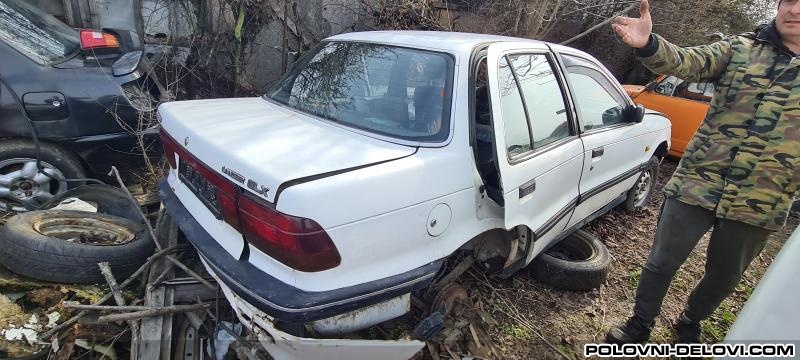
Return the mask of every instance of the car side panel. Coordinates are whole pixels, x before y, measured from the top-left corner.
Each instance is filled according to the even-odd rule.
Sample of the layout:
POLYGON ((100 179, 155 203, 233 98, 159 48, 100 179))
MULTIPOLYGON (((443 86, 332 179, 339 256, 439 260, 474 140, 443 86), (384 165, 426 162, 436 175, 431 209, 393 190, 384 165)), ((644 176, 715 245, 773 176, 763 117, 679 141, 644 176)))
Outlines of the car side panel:
MULTIPOLYGON (((315 220, 325 229, 339 250, 342 260, 338 267, 318 273, 295 272, 296 286, 308 291, 322 291, 365 282, 404 272, 450 255, 474 237, 490 229, 503 227, 502 218, 489 216, 484 213, 479 217, 477 203, 481 196, 474 180, 473 160, 470 151, 448 147, 437 149, 421 148, 416 155, 386 163, 290 187, 283 192, 277 206, 279 211, 292 215, 304 216, 315 220), (451 216, 437 216, 436 229, 443 232, 436 237, 428 231, 435 208, 451 216)), ((263 255, 254 256, 258 251, 251 247, 251 262, 258 267, 269 268, 275 260, 263 255)))
POLYGON ((682 157, 688 143, 693 137, 708 112, 708 103, 664 95, 646 90, 634 99, 636 103, 641 104, 647 108, 655 110, 665 114, 672 123, 672 144, 669 150, 669 156, 682 157))
POLYGON ((568 226, 571 226, 590 216, 629 190, 635 183, 642 171, 641 167, 649 161, 660 144, 669 138, 668 123, 664 118, 657 115, 646 115, 643 122, 634 126, 628 126, 594 134, 584 137, 587 151, 585 158, 585 171, 603 173, 603 176, 585 176, 581 182, 580 197, 580 202, 568 226), (604 148, 604 153, 600 160, 592 157, 591 150, 601 144, 604 148))
MULTIPOLYGON (((121 84, 134 80, 140 76, 138 72, 120 77, 113 77, 110 68, 90 67, 71 69, 60 69, 50 66, 38 65, 0 40, 0 76, 21 101, 25 94, 45 92, 62 94, 66 97, 67 118, 44 121, 32 121, 41 139, 59 140, 99 134, 118 133, 124 131, 117 121, 115 114, 123 121, 134 124, 138 121, 138 112, 130 106, 127 99, 122 93, 121 84)), ((5 117, 0 127, 0 136, 30 136, 30 126, 6 125, 5 117)), ((5 99, 2 104, 4 112, 19 112, 20 107, 5 99)))

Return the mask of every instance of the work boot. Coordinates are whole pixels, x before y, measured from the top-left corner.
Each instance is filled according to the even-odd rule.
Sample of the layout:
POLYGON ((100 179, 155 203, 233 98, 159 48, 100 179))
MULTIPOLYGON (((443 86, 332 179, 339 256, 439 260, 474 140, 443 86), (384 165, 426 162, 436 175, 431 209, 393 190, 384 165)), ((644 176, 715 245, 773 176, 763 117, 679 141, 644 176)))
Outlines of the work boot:
POLYGON ((626 322, 625 325, 612 328, 607 334, 606 338, 606 342, 612 344, 619 344, 644 343, 649 339, 654 323, 653 321, 648 322, 633 314, 626 322))
POLYGON ((699 322, 692 320, 683 313, 682 312, 674 326, 676 337, 676 343, 685 344, 695 344, 700 343, 701 328, 699 322))

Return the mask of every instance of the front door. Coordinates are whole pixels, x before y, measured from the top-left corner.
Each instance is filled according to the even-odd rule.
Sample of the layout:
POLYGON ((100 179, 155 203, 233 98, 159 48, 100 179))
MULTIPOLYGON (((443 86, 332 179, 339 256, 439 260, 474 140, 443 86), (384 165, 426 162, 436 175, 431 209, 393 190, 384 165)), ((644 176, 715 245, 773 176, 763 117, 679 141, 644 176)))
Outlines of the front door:
POLYGON ((527 261, 543 250, 565 227, 570 218, 578 198, 578 186, 583 166, 583 145, 577 134, 573 113, 565 101, 566 89, 564 80, 553 55, 545 44, 511 43, 490 45, 487 57, 489 88, 496 141, 497 166, 500 173, 506 228, 511 229, 523 224, 533 232, 534 244, 527 261))
POLYGON ((577 112, 585 150, 583 175, 580 181, 580 202, 570 222, 570 226, 590 217, 610 204, 631 188, 641 173, 641 167, 647 160, 647 139, 645 127, 638 123, 630 122, 623 111, 632 104, 619 85, 597 65, 582 57, 563 54, 562 56, 577 112))

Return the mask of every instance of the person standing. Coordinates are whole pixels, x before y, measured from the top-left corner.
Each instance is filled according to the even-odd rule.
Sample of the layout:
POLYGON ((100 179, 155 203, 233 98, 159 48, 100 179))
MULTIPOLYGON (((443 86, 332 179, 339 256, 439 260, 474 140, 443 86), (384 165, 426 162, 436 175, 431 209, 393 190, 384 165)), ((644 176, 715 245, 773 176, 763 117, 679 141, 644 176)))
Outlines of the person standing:
POLYGON ((648 0, 641 1, 639 18, 618 17, 612 26, 622 41, 633 48, 642 64, 655 73, 676 76, 690 82, 714 82, 716 89, 708 114, 690 143, 674 174, 664 189, 665 199, 650 255, 643 268, 636 294, 633 314, 624 325, 612 328, 607 335, 607 342, 621 344, 647 341, 670 284, 676 272, 705 233, 713 228, 708 248, 704 275, 690 295, 686 307, 675 323, 677 343, 699 343, 701 334, 699 322, 708 318, 725 298, 734 290, 748 266, 763 248, 770 234, 784 226, 791 205, 800 185, 800 58, 800 0, 783 0, 779 2, 777 16, 770 24, 759 28, 756 32, 732 36, 710 45, 682 48, 653 33, 648 0))

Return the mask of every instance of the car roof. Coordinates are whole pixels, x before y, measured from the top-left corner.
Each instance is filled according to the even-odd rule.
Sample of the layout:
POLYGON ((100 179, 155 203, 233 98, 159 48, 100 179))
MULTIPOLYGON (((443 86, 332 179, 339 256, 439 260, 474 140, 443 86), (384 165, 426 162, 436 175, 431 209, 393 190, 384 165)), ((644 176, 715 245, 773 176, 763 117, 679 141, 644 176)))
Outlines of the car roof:
POLYGON ((341 34, 330 37, 326 40, 341 41, 353 41, 374 42, 416 48, 422 48, 437 49, 456 54, 472 51, 476 45, 493 42, 513 41, 516 42, 529 42, 533 44, 545 44, 545 42, 536 40, 504 36, 458 32, 424 31, 390 30, 392 31, 377 31, 357 32, 341 34))

